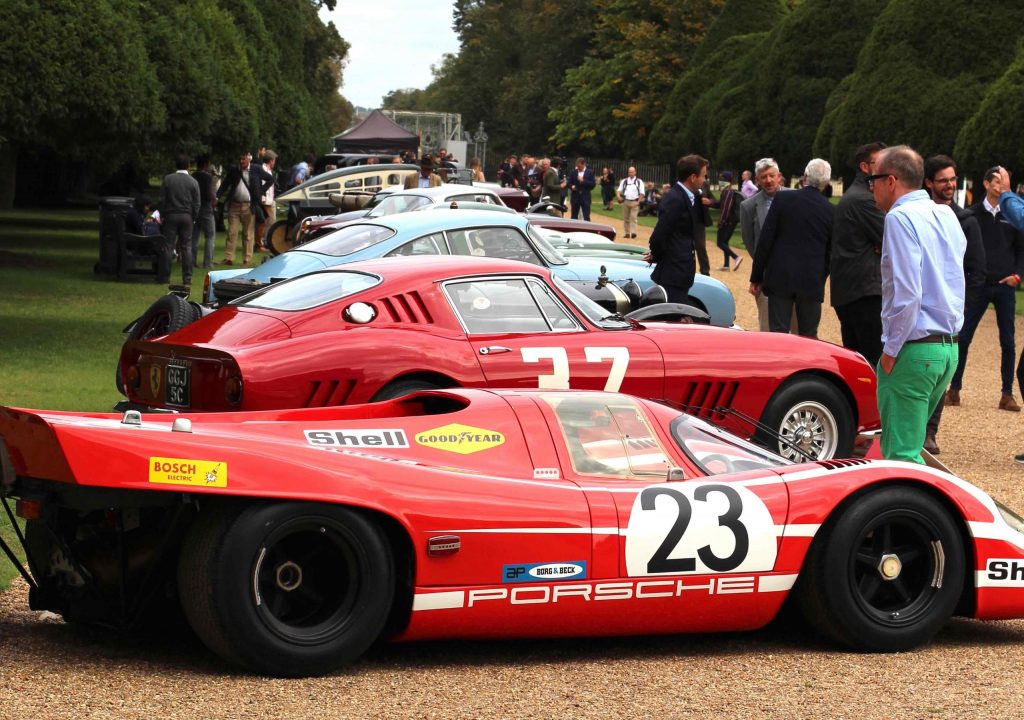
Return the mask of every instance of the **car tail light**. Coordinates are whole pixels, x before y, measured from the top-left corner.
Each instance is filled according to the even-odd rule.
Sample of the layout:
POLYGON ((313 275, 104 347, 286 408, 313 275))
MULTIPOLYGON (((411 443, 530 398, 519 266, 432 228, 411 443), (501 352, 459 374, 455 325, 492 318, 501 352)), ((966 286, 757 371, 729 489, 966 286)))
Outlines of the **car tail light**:
POLYGON ((228 378, 225 384, 225 397, 229 404, 236 405, 240 405, 242 397, 242 379, 234 374, 228 378))
POLYGON ((26 520, 39 520, 42 516, 42 504, 39 500, 20 499, 16 502, 15 509, 16 515, 26 520))
POLYGON ((127 387, 133 389, 139 389, 140 373, 137 365, 134 364, 129 366, 124 373, 123 379, 127 387))

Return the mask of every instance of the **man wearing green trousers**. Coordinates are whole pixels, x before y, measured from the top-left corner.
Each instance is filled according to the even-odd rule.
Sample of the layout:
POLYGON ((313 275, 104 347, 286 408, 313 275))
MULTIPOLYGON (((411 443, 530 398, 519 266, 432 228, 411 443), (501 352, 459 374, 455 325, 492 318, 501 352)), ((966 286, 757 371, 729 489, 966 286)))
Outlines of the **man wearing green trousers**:
POLYGON ((868 186, 885 217, 881 257, 883 350, 878 366, 878 402, 882 423, 881 452, 886 459, 920 463, 928 419, 940 401, 958 362, 958 334, 964 321, 964 284, 963 259, 967 241, 956 216, 948 206, 934 203, 922 188, 924 170, 922 157, 906 145, 884 149, 875 161, 874 174, 867 177, 868 186))

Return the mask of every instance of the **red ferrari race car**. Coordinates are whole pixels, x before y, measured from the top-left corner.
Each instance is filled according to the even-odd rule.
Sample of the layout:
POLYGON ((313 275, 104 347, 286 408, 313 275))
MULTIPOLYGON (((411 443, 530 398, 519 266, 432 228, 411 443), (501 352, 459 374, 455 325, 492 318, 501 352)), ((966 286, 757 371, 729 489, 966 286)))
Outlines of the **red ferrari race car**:
POLYGON ((86 414, 0 409, 0 495, 27 521, 24 536, 31 607, 61 613, 67 621, 122 629, 171 626, 180 612, 207 646, 226 660, 261 673, 295 676, 327 672, 358 657, 378 639, 506 638, 730 631, 758 628, 771 621, 791 594, 809 625, 844 646, 867 651, 901 651, 926 643, 953 614, 983 619, 1024 617, 1024 525, 1019 517, 964 480, 926 466, 858 459, 792 464, 705 422, 664 405, 614 393, 577 391, 453 390, 421 392, 384 403, 344 407, 187 416, 86 414))
POLYGON ((874 372, 860 355, 835 345, 794 336, 645 320, 658 317, 659 306, 642 308, 627 316, 611 314, 576 289, 539 266, 484 257, 420 256, 353 263, 266 286, 160 339, 126 342, 121 355, 124 394, 138 407, 191 411, 223 411, 330 406, 385 400, 419 389, 454 387, 532 387, 618 391, 663 401, 704 416, 742 436, 756 436, 789 458, 827 458, 851 455, 857 431, 879 427, 874 372))

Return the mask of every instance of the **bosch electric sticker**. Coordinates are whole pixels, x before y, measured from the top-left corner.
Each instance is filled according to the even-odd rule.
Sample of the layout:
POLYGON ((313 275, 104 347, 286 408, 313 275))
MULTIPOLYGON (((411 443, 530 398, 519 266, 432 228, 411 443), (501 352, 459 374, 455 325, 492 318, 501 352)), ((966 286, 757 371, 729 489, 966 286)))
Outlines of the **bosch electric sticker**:
POLYGON ((228 487, 227 462, 158 457, 150 457, 149 462, 149 483, 181 485, 203 487, 228 487))
POLYGON ((405 432, 400 429, 327 429, 323 430, 305 430, 304 434, 308 443, 315 446, 347 447, 352 448, 371 447, 380 449, 399 448, 408 448, 409 444, 405 432))
POLYGON ((417 433, 415 439, 418 444, 436 449, 462 454, 469 454, 478 452, 502 445, 505 441, 504 435, 495 431, 454 423, 430 430, 417 433))
POLYGON ((520 564, 507 564, 503 566, 502 575, 502 582, 507 583, 539 582, 548 581, 578 579, 586 578, 586 561, 573 561, 567 562, 520 564))
POLYGON ((665 574, 695 574, 772 571, 777 553, 777 533, 770 512, 758 495, 748 488, 731 484, 686 482, 682 483, 664 483, 647 487, 637 494, 630 514, 625 541, 627 573, 629 577, 665 574))

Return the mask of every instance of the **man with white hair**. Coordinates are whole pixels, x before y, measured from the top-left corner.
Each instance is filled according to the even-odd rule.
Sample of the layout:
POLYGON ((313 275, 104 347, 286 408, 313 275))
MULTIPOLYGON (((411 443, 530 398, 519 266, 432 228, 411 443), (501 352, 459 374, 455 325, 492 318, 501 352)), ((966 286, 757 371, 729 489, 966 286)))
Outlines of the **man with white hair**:
MULTIPOLYGON (((784 186, 784 180, 777 163, 773 158, 767 157, 757 161, 755 165, 755 175, 759 188, 753 196, 746 199, 740 204, 740 225, 743 244, 752 258, 755 254, 757 240, 776 194, 781 190, 789 190, 784 186)), ((758 315, 759 330, 764 332, 769 330, 767 296, 758 293, 755 298, 758 315)))
POLYGON ((827 161, 816 157, 806 166, 807 186, 793 192, 778 194, 772 203, 757 241, 750 281, 749 292, 756 297, 761 292, 768 296, 769 329, 773 332, 789 333, 791 316, 795 309, 799 335, 816 339, 824 293, 825 281, 828 275, 834 215, 834 208, 823 193, 831 178, 831 167, 827 161))

